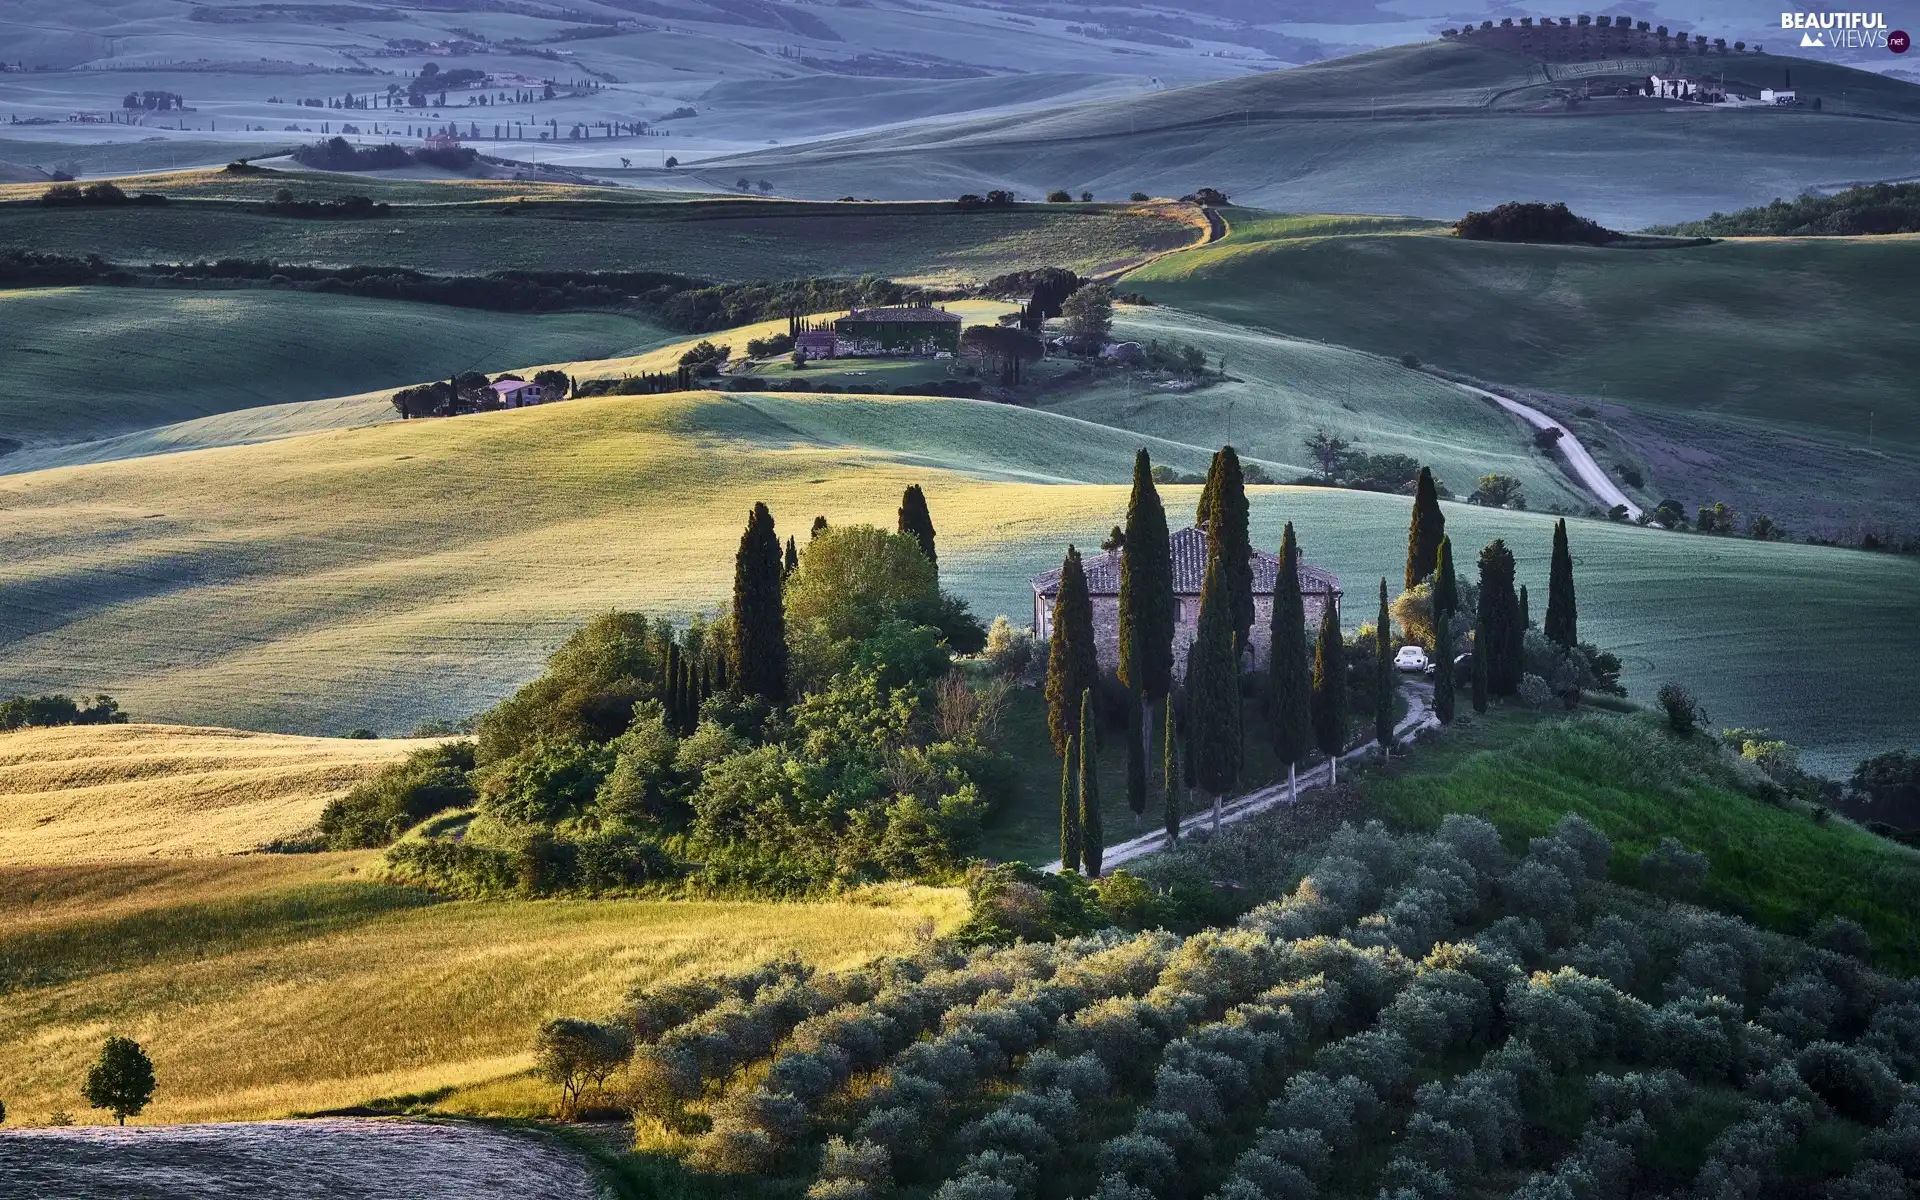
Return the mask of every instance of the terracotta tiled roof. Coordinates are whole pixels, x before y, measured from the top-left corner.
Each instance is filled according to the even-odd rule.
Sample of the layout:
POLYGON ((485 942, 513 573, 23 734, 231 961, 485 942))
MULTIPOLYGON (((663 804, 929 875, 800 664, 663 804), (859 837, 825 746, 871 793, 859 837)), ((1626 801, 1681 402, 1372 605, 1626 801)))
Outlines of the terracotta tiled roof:
MULTIPOLYGON (((1206 534, 1203 529, 1188 527, 1170 534, 1174 589, 1175 595, 1196 596, 1201 592, 1207 554, 1206 534)), ((1121 555, 1117 552, 1107 552, 1082 558, 1090 596, 1118 596, 1121 578, 1121 555)), ((1256 548, 1252 553, 1253 587, 1256 595, 1271 595, 1274 590, 1279 566, 1278 556, 1256 548)), ((1340 593, 1338 577, 1329 572, 1302 562, 1300 569, 1302 591, 1307 593, 1324 592, 1340 593)), ((1056 594, 1061 571, 1056 568, 1032 577, 1032 585, 1038 594, 1050 596, 1056 594)))
POLYGON ((836 319, 836 325, 844 322, 863 323, 905 323, 950 322, 958 325, 962 320, 959 315, 928 306, 897 306, 854 310, 847 315, 836 319))

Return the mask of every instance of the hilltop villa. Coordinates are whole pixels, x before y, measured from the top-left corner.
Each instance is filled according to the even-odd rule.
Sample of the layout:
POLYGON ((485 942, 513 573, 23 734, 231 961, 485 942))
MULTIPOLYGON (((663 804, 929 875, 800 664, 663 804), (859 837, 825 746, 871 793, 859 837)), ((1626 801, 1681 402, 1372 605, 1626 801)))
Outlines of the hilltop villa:
POLYGON ((900 356, 905 357, 933 357, 941 354, 952 355, 959 350, 962 320, 958 315, 936 307, 921 305, 853 309, 845 316, 834 319, 830 328, 803 329, 795 335, 796 347, 812 358, 900 356))
MULTIPOLYGON (((1171 533, 1172 572, 1177 611, 1174 642, 1176 674, 1184 674, 1187 649, 1196 636, 1200 594, 1207 556, 1206 531, 1191 526, 1171 533)), ((1118 603, 1121 574, 1121 551, 1112 551, 1082 559, 1092 605, 1099 662, 1103 669, 1116 670, 1118 665, 1118 603)), ((1250 635, 1253 664, 1265 663, 1270 640, 1273 595, 1280 562, 1277 556, 1255 548, 1251 556, 1256 615, 1250 635)), ((1336 575, 1302 562, 1299 573, 1307 626, 1316 627, 1329 603, 1338 606, 1342 592, 1336 575)), ((1061 572, 1057 568, 1033 577, 1035 638, 1051 638, 1051 620, 1061 572)))
POLYGON ((538 384, 517 380, 501 380, 490 385, 490 389, 503 408, 512 409, 541 404, 546 400, 545 389, 538 384))

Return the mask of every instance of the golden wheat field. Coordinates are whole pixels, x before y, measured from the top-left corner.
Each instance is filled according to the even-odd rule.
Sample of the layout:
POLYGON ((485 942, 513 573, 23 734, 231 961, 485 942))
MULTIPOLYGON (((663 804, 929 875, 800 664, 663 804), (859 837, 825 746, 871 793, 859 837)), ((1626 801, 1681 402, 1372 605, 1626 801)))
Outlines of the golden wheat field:
POLYGON ((379 767, 431 742, 407 740, 324 739, 183 726, 124 725, 30 729, 0 734, 0 865, 24 865, 236 854, 300 834, 313 826, 327 800, 342 794, 379 767))
POLYGON ((105 1037, 119 1033, 139 1040, 153 1058, 159 1087, 142 1123, 254 1119, 358 1105, 383 1097, 415 1096, 446 1112, 544 1112, 550 1090, 529 1078, 531 1035, 554 1015, 606 1016, 633 985, 746 966, 788 952, 827 966, 847 966, 952 927, 965 906, 959 891, 893 887, 830 902, 523 901, 449 902, 380 881, 378 852, 0 868, 0 1076, 11 1121, 42 1124, 57 1109, 91 1120, 77 1089, 105 1037))

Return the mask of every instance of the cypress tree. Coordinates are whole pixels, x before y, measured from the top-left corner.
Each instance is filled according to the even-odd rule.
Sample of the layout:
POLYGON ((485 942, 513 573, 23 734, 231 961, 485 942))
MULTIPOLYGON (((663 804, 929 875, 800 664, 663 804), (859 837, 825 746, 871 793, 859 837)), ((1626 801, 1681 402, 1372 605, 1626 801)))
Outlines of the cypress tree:
POLYGON ((1138 720, 1130 718, 1128 793, 1130 807, 1137 817, 1145 811, 1147 784, 1146 748, 1151 742, 1150 704, 1169 695, 1172 676, 1172 641, 1176 619, 1166 515, 1152 478, 1150 457, 1144 448, 1137 452, 1124 536, 1119 601, 1119 671, 1121 680, 1131 689, 1133 707, 1139 710, 1138 720))
POLYGON ((684 718, 681 682, 681 653, 677 643, 668 643, 664 704, 668 726, 677 734, 682 730, 684 718))
POLYGON ((1553 538, 1548 601, 1544 629, 1545 636, 1564 648, 1572 649, 1577 643, 1577 611, 1572 564, 1565 519, 1557 521, 1553 538))
POLYGON ((906 487, 897 515, 897 532, 914 536, 927 559, 937 567, 937 556, 935 544, 935 531, 925 497, 921 486, 916 484, 906 487))
POLYGON ((1210 520, 1214 495, 1216 491, 1221 467, 1221 456, 1217 451, 1212 459, 1198 500, 1194 522, 1194 526, 1205 527, 1210 520))
POLYGON ((1523 632, 1532 625, 1530 617, 1530 605, 1527 586, 1522 584, 1519 589, 1518 601, 1519 617, 1519 627, 1523 632))
POLYGON ((1175 733, 1170 697, 1164 702, 1165 708, 1163 719, 1164 733, 1163 789, 1164 793, 1164 824, 1170 846, 1178 842, 1181 819, 1181 807, 1179 797, 1179 785, 1178 740, 1175 733))
POLYGON ((1218 826, 1221 797, 1230 792, 1237 782, 1240 765, 1239 673, 1225 573, 1218 554, 1210 554, 1202 589, 1201 606, 1189 681, 1190 758, 1196 784, 1213 799, 1214 823, 1218 826))
POLYGON ((1290 796, 1297 795, 1297 764, 1307 758, 1314 744, 1310 711, 1311 680, 1303 599, 1299 578, 1300 554, 1292 522, 1288 522, 1283 534, 1271 617, 1268 712, 1269 735, 1277 758, 1289 768, 1290 796))
POLYGON ((783 575, 789 577, 798 569, 799 557, 795 540, 790 534, 786 543, 783 575))
POLYGON ((1524 635, 1519 601, 1514 589, 1515 559, 1503 540, 1495 539, 1479 555, 1479 629, 1476 634, 1476 661, 1484 659, 1487 691, 1494 696, 1508 696, 1516 693, 1521 675, 1520 646, 1524 635))
POLYGON ((1375 688, 1374 723, 1376 740, 1384 752, 1389 752, 1393 742, 1394 719, 1394 680, 1393 653, 1387 583, 1383 576, 1380 583, 1375 642, 1375 688))
POLYGON ((1476 623, 1471 683, 1471 700, 1475 713, 1483 714, 1487 711, 1489 690, 1488 655, 1486 651, 1488 640, 1487 626, 1483 617, 1476 623))
POLYGON ((758 695, 774 705, 783 704, 786 697, 788 654, 785 636, 781 546, 771 513, 763 502, 754 504, 737 553, 733 601, 732 670, 744 695, 758 695))
POLYGON ((828 528, 828 522, 824 515, 816 515, 811 526, 810 538, 816 538, 824 531, 828 528))
POLYGON ((1433 611, 1436 615, 1443 610, 1449 614, 1457 612, 1459 607, 1459 596, 1450 538, 1443 537, 1438 548, 1431 594, 1433 611))
POLYGON ((1330 598, 1322 617, 1315 648, 1310 706, 1316 746, 1330 758, 1330 781, 1337 782, 1337 761, 1346 739, 1348 703, 1343 641, 1337 609, 1330 598))
POLYGON ((1455 716, 1454 659, 1450 612, 1436 618, 1434 640, 1434 705, 1436 714, 1443 723, 1451 723, 1455 716))
POLYGON ((698 684, 698 702, 696 706, 696 723, 699 709, 704 706, 705 701, 714 694, 713 674, 710 663, 703 659, 700 669, 698 684))
POLYGON ((1249 524, 1249 508, 1241 466, 1233 446, 1224 446, 1218 454, 1219 474, 1208 522, 1209 560, 1218 557, 1221 562, 1236 646, 1243 648, 1247 645, 1255 614, 1249 524))
POLYGON ((1079 789, 1077 752, 1079 745, 1077 733, 1069 736, 1063 755, 1061 786, 1061 858, 1064 870, 1078 871, 1080 867, 1082 842, 1078 796, 1079 789))
POLYGON ((1082 842, 1081 855, 1086 876, 1096 879, 1100 877, 1104 845, 1099 796, 1097 746, 1095 735, 1095 717, 1092 689, 1082 692, 1078 740, 1081 747, 1079 770, 1080 827, 1082 842))
POLYGON ((1405 585, 1409 591, 1435 572, 1440 542, 1445 536, 1445 518, 1439 506, 1436 486, 1430 468, 1422 466, 1419 472, 1409 530, 1405 585))
POLYGON ((1081 556, 1070 544, 1064 561, 1053 613, 1048 672, 1045 694, 1048 704, 1049 727, 1056 753, 1065 754, 1069 740, 1076 734, 1079 718, 1079 699, 1082 692, 1097 685, 1099 672, 1090 601, 1081 556))

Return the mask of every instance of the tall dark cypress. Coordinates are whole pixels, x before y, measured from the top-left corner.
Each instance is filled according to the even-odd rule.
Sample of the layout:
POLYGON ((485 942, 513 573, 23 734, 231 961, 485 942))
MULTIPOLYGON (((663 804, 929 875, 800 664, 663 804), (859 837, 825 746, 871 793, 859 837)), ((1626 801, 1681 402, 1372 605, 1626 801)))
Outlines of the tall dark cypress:
POLYGON ((1212 798, 1217 826, 1221 799, 1237 785, 1241 761, 1239 665, 1233 631, 1231 601, 1220 555, 1210 553, 1202 588, 1201 606, 1188 683, 1191 763, 1197 786, 1212 798))
POLYGON ((827 519, 824 515, 816 515, 811 525, 810 538, 816 538, 829 527, 827 519))
POLYGON ((1130 719, 1128 799, 1136 818, 1145 811, 1147 787, 1146 748, 1151 742, 1150 705, 1168 696, 1172 677, 1172 641, 1176 618, 1166 514, 1151 475, 1151 461, 1145 448, 1137 451, 1124 535, 1119 603, 1119 675, 1130 690, 1139 719, 1130 719))
POLYGON ((1068 546, 1054 605, 1048 671, 1045 693, 1048 704, 1049 727, 1056 753, 1065 755, 1068 741, 1076 734, 1079 720, 1079 699, 1082 692, 1097 685, 1099 672, 1090 601, 1082 561, 1076 548, 1068 546))
POLYGON ((1454 644, 1452 634, 1452 619, 1458 603, 1458 597, 1450 538, 1443 538, 1438 552, 1432 593, 1434 620, 1434 701, 1436 714, 1443 723, 1451 723, 1455 714, 1454 644))
POLYGON ((1239 460, 1233 446, 1224 446, 1216 457, 1219 464, 1219 480, 1214 492, 1208 525, 1208 545, 1210 559, 1217 554, 1221 559, 1236 645, 1243 649, 1247 646, 1255 613, 1249 523, 1250 510, 1239 460))
POLYGON ((915 537, 928 561, 937 565, 937 555, 935 543, 936 533, 922 488, 917 484, 906 487, 897 515, 897 532, 915 537))
POLYGON ((1390 615, 1386 579, 1381 578, 1379 592, 1379 604, 1375 634, 1374 691, 1374 727, 1376 740, 1383 750, 1390 751, 1393 742, 1394 722, 1394 673, 1390 615))
POLYGON ((1194 526, 1203 527, 1209 522, 1221 467, 1221 456, 1217 451, 1212 458, 1197 504, 1194 526))
POLYGON ((698 682, 698 698, 695 706, 696 716, 706 700, 714 694, 714 682, 711 664, 703 658, 700 667, 698 682))
POLYGON ((1348 719, 1348 702, 1343 640, 1337 608, 1330 600, 1323 613, 1316 642, 1312 674, 1311 715, 1316 745, 1330 759, 1330 775, 1337 783, 1337 760, 1345 744, 1348 719))
POLYGON ((1095 716, 1092 689, 1082 692, 1078 740, 1081 747, 1079 778, 1080 826, 1082 842, 1081 856, 1085 874, 1090 878, 1099 878, 1103 859, 1104 838, 1101 818, 1098 773, 1098 755, 1095 734, 1095 716))
POLYGON ((1306 759, 1314 746, 1310 707, 1311 679, 1304 604, 1299 578, 1300 552, 1291 521, 1284 528, 1271 617, 1268 707, 1267 711, 1269 735, 1277 758, 1289 768, 1290 789, 1296 785, 1296 765, 1306 759))
POLYGON ((668 726, 677 734, 683 732, 684 720, 684 700, 682 686, 682 657, 678 643, 668 643, 664 704, 668 726))
POLYGON ((1164 756, 1163 765, 1163 821, 1170 845, 1178 843, 1181 820, 1180 790, 1181 784, 1178 756, 1178 739, 1174 726, 1171 697, 1162 703, 1164 708, 1163 727, 1164 756))
POLYGON ((786 542, 783 569, 784 576, 790 577, 798 569, 799 559, 796 542, 793 537, 789 536, 786 542))
POLYGON ((1407 559, 1404 585, 1409 591, 1435 572, 1440 542, 1445 536, 1445 519, 1439 504, 1437 489, 1430 468, 1422 466, 1419 472, 1409 530, 1407 559))
POLYGON ((1471 680, 1471 704, 1476 713, 1483 714, 1487 711, 1489 696, 1488 632, 1486 623, 1483 617, 1476 624, 1471 680))
POLYGON ((1519 626, 1523 632, 1532 625, 1530 614, 1530 605, 1527 586, 1523 584, 1519 588, 1518 602, 1519 620, 1519 626))
POLYGON ((733 600, 732 669, 743 694, 760 696, 775 706, 786 700, 788 653, 785 636, 782 551, 772 515, 764 503, 756 503, 749 517, 737 554, 733 600))
POLYGON ((1437 614, 1444 609, 1448 614, 1459 610, 1459 594, 1450 537, 1443 537, 1438 550, 1431 593, 1433 610, 1437 614))
POLYGON ((1556 523, 1553 540, 1548 599, 1544 628, 1545 636, 1566 649, 1578 644, 1577 611, 1573 573, 1566 523, 1564 518, 1556 523))
POLYGON ((1520 648, 1524 636, 1519 601, 1514 589, 1515 559, 1503 540, 1495 539, 1479 555, 1479 631, 1476 635, 1476 659, 1484 658, 1488 692, 1494 696, 1510 696, 1516 692, 1522 672, 1520 648))
POLYGON ((1061 859, 1064 870, 1077 871, 1081 867, 1082 837, 1080 822, 1079 794, 1078 731, 1069 736, 1062 758, 1060 827, 1061 831, 1061 859))

